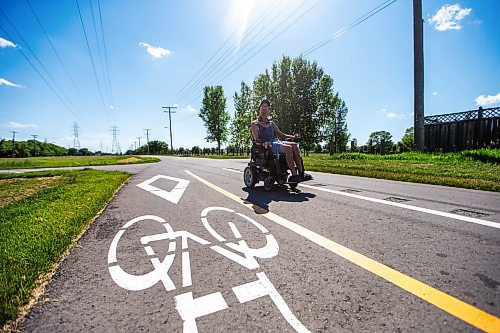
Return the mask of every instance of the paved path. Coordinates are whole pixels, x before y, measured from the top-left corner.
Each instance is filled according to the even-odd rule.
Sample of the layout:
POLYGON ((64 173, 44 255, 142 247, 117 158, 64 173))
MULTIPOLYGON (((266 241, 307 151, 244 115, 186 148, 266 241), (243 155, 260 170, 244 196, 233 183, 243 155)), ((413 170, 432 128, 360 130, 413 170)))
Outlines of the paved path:
POLYGON ((500 195, 496 193, 317 173, 313 173, 315 180, 300 186, 301 193, 291 193, 281 188, 267 194, 260 183, 253 189, 244 188, 241 173, 247 161, 180 158, 162 158, 162 163, 98 168, 127 170, 135 174, 117 194, 100 217, 96 220, 57 270, 41 302, 31 310, 20 326, 23 332, 118 332, 122 331, 183 332, 361 332, 468 332, 478 330, 500 331, 500 195))

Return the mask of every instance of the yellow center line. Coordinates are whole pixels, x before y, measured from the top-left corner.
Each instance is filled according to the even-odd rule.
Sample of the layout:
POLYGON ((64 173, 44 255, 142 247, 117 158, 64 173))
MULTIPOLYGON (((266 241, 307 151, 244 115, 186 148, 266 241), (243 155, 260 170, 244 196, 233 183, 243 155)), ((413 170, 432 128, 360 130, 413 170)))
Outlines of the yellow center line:
POLYGON ((217 186, 185 169, 186 173, 218 192, 256 212, 276 223, 298 234, 330 251, 355 264, 430 303, 448 313, 486 332, 500 332, 500 318, 490 314, 428 285, 361 254, 337 243, 325 237, 249 202, 217 186))

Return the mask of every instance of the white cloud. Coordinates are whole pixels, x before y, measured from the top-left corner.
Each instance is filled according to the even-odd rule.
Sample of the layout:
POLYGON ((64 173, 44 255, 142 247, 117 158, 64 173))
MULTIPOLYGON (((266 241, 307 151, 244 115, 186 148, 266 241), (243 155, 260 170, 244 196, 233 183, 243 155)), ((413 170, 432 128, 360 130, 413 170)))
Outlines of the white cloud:
POLYGON ((11 121, 7 125, 7 127, 17 129, 32 128, 36 128, 39 127, 35 124, 24 124, 11 121))
POLYGON ((427 21, 435 24, 435 29, 439 31, 454 30, 460 30, 461 28, 460 21, 470 14, 472 8, 463 8, 458 4, 453 5, 446 5, 440 8, 432 18, 427 21))
POLYGON ((12 47, 16 47, 17 46, 13 43, 12 42, 0 37, 0 48, 12 47))
POLYGON ((0 77, 0 86, 3 85, 15 87, 23 87, 22 85, 16 84, 9 81, 5 79, 0 77))
POLYGON ((189 112, 193 113, 198 111, 190 105, 189 105, 184 109, 188 112, 189 112))
POLYGON ((499 94, 493 96, 491 95, 485 96, 487 95, 481 95, 476 98, 475 101, 478 106, 483 106, 493 104, 500 103, 500 93, 497 93, 499 94))
POLYGON ((387 118, 402 119, 404 118, 404 114, 397 114, 393 112, 391 112, 387 114, 387 118))
POLYGON ((140 42, 139 45, 145 48, 149 54, 155 58, 160 58, 172 54, 172 51, 165 49, 164 49, 160 47, 156 47, 144 42, 140 42))
POLYGON ((437 92, 433 92, 432 94, 433 96, 437 96, 439 94, 437 92))

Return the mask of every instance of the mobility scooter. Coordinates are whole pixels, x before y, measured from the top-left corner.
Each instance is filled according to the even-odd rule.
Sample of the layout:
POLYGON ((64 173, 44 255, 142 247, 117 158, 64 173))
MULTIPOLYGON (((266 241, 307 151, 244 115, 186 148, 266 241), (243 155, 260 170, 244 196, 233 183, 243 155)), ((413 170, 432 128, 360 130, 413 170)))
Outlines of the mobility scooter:
MULTIPOLYGON (((287 163, 285 154, 281 153, 275 154, 268 148, 266 148, 256 140, 252 140, 253 142, 251 149, 251 157, 247 167, 244 170, 244 184, 249 188, 253 188, 259 181, 264 181, 264 189, 267 191, 271 191, 275 182, 280 185, 287 184, 292 190, 296 190, 299 182, 288 182, 289 174, 288 172, 289 168, 287 163)), ((302 170, 304 170, 302 158, 301 157, 302 170)), ((298 142, 297 138, 294 142, 298 142)))

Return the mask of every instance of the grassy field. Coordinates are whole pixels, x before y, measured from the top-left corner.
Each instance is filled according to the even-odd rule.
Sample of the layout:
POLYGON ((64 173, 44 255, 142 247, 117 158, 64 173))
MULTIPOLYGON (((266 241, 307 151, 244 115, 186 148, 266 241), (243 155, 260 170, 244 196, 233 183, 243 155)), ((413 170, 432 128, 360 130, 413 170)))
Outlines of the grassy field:
POLYGON ((313 154, 303 158, 306 170, 375 178, 458 187, 500 192, 500 149, 493 150, 485 149, 474 151, 466 151, 458 153, 406 153, 390 155, 380 155, 353 153, 339 154, 331 156, 320 154, 313 154))
MULTIPOLYGON (((500 149, 482 149, 451 153, 425 153, 411 152, 398 154, 382 155, 355 153, 336 154, 331 156, 327 154, 309 154, 309 156, 303 156, 304 163, 306 170, 322 172, 402 181, 440 185, 500 192, 500 149)), ((227 159, 238 158, 249 159, 249 156, 215 155, 200 155, 195 157, 204 158, 227 159)))
POLYGON ((68 170, 46 171, 18 174, 0 174, 0 329, 6 321, 15 317, 21 307, 29 302, 40 278, 52 270, 55 263, 59 261, 65 252, 98 213, 110 200, 117 189, 131 176, 126 172, 110 172, 85 169, 83 170, 68 170))
POLYGON ((128 164, 147 163, 159 162, 158 158, 151 157, 131 156, 119 156, 111 155, 109 156, 69 156, 47 157, 14 158, 0 158, 0 169, 20 169, 60 167, 96 166, 103 165, 128 164))

